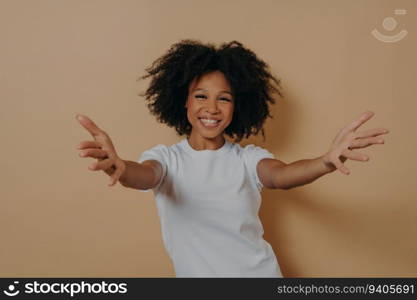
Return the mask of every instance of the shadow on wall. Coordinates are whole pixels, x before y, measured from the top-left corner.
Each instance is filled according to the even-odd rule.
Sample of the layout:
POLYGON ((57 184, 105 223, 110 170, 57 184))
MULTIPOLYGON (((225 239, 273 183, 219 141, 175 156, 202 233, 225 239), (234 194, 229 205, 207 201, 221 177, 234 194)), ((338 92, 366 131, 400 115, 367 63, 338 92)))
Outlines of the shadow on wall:
POLYGON ((416 246, 412 244, 412 239, 398 239, 398 237, 415 236, 415 221, 411 212, 407 216, 402 213, 405 207, 399 208, 397 213, 383 205, 375 205, 379 199, 359 199, 364 205, 341 203, 348 200, 332 192, 316 194, 307 192, 303 187, 292 190, 264 190, 263 195, 263 200, 260 212, 260 217, 265 227, 265 238, 272 246, 276 254, 284 277, 376 277, 415 276, 415 260, 416 246))
MULTIPOLYGON (((262 193, 262 204, 260 210, 260 217, 265 229, 265 239, 273 246, 284 277, 387 277, 402 276, 406 273, 415 277, 415 254, 417 250, 411 239, 399 241, 396 237, 415 236, 416 227, 412 213, 404 215, 404 207, 399 207, 398 212, 392 211, 392 205, 386 206, 378 199, 361 198, 360 190, 352 193, 358 195, 356 199, 349 199, 340 191, 331 186, 327 189, 318 191, 308 185, 289 190, 274 190, 264 189, 262 193)), ((297 119, 295 115, 297 101, 286 95, 285 98, 276 99, 276 104, 270 108, 274 119, 269 119, 265 125, 266 139, 264 143, 261 135, 244 140, 242 146, 249 144, 262 145, 279 159, 279 155, 292 143, 292 130, 297 119)), ((324 176, 336 176, 332 173, 324 176)))

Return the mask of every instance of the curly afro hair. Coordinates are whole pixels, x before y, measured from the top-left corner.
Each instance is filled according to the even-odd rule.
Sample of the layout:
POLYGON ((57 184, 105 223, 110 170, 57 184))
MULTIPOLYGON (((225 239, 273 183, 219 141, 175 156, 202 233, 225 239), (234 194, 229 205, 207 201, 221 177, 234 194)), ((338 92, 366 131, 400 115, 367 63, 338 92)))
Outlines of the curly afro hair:
POLYGON ((141 94, 148 102, 147 106, 152 114, 156 116, 158 121, 174 128, 179 135, 190 135, 192 127, 187 118, 187 109, 184 107, 187 99, 189 86, 193 79, 210 72, 215 71, 222 72, 230 84, 235 101, 234 111, 232 121, 226 129, 224 133, 239 142, 243 137, 247 138, 251 135, 257 135, 260 129, 265 140, 263 125, 267 117, 271 117, 268 102, 274 104, 275 100, 271 97, 274 92, 281 96, 280 81, 270 73, 268 65, 262 60, 257 57, 255 53, 244 47, 241 43, 234 41, 220 45, 218 49, 211 43, 204 44, 199 41, 186 39, 172 45, 168 52, 153 62, 151 66, 146 69, 147 74, 138 79, 152 78, 149 86, 145 93, 141 94))

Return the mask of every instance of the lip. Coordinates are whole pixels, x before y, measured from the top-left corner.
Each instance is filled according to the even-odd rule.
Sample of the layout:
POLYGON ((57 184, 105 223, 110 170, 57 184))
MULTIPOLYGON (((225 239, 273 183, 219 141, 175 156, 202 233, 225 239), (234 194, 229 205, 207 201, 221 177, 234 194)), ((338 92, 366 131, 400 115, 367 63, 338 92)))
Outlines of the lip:
POLYGON ((198 117, 198 119, 209 119, 219 121, 221 121, 221 119, 217 118, 210 117, 206 117, 202 116, 204 117, 198 117))
POLYGON ((219 127, 219 126, 221 122, 221 120, 219 119, 212 119, 215 120, 220 121, 215 124, 207 124, 209 125, 204 124, 202 120, 201 119, 203 118, 198 118, 199 121, 202 126, 207 129, 211 129, 219 127))

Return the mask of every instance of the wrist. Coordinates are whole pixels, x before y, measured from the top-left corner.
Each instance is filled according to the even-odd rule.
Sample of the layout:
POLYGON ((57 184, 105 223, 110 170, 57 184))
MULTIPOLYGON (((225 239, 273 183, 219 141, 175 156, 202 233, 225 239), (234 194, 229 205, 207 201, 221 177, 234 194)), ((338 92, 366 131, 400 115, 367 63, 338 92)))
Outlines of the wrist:
POLYGON ((337 169, 330 161, 327 155, 327 154, 324 155, 320 157, 320 158, 323 165, 328 173, 330 173, 336 170, 337 169))
POLYGON ((119 162, 122 166, 121 165, 122 171, 119 177, 118 181, 122 184, 124 182, 125 182, 127 174, 127 161, 124 160, 120 158, 118 158, 119 162))

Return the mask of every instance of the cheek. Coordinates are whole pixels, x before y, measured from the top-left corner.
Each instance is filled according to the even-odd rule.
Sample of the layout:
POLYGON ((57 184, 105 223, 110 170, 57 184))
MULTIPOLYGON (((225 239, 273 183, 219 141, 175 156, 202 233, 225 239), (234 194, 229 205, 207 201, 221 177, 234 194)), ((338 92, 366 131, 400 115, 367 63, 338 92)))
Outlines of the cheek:
POLYGON ((190 109, 191 108, 188 108, 187 113, 187 117, 189 122, 191 123, 195 122, 193 120, 195 119, 194 115, 190 109))
POLYGON ((234 111, 234 108, 232 107, 228 109, 226 113, 226 114, 228 117, 228 119, 232 120, 234 111))
POLYGON ((194 122, 198 120, 197 116, 198 114, 198 107, 196 105, 192 105, 191 101, 188 105, 187 110, 187 117, 190 122, 194 121, 194 122))

